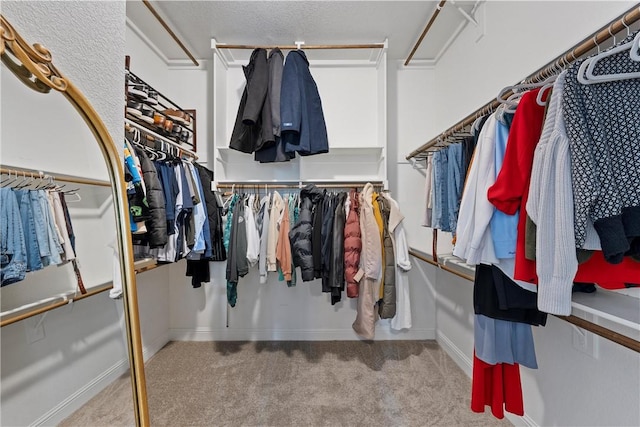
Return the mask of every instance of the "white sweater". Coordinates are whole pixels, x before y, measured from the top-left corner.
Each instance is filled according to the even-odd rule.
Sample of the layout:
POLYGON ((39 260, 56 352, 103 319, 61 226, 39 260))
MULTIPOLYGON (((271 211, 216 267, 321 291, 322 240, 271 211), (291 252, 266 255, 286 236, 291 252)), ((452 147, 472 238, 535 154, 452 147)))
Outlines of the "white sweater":
POLYGON ((527 214, 537 226, 536 235, 536 269, 538 277, 538 309, 552 314, 567 315, 571 314, 571 295, 573 279, 577 271, 578 263, 576 255, 573 209, 573 194, 571 180, 571 166, 569 144, 562 109, 562 94, 566 73, 562 73, 557 79, 554 85, 540 141, 535 151, 529 197, 526 207, 527 214))

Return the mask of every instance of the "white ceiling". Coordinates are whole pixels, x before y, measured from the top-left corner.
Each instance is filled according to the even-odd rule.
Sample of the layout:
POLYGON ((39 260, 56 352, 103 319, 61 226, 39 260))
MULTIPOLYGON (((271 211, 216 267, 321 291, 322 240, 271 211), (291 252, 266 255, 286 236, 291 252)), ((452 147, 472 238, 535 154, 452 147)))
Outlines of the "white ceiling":
MULTIPOLYGON (((434 11, 438 1, 344 1, 340 0, 324 1, 193 1, 184 0, 180 1, 152 1, 153 6, 197 59, 211 59, 211 39, 215 38, 218 43, 260 45, 290 45, 297 41, 303 41, 307 44, 345 44, 380 43, 389 38, 388 59, 405 59, 408 55, 434 11)), ((476 1, 448 1, 415 55, 414 60, 434 60, 457 29, 466 21, 456 7, 460 7, 469 13, 476 1)), ((127 18, 170 60, 188 59, 186 55, 140 0, 129 0, 127 4, 127 18)), ((322 54, 315 50, 314 59, 322 54)))

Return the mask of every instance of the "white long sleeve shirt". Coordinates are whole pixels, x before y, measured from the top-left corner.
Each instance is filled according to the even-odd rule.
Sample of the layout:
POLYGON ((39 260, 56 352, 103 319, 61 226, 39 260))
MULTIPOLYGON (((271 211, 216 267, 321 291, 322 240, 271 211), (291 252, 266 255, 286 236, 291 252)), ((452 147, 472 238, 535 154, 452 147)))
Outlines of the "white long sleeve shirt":
POLYGON ((477 145, 464 189, 460 207, 456 233, 456 243, 453 254, 458 257, 464 259, 469 265, 476 265, 481 263, 492 264, 498 264, 500 260, 496 257, 490 232, 490 221, 495 208, 487 198, 487 191, 495 182, 495 151, 496 117, 493 113, 487 120, 480 133, 477 145))
POLYGON ((260 238, 256 224, 254 210, 253 208, 256 195, 250 195, 247 208, 245 210, 245 220, 247 239, 247 259, 250 266, 254 266, 258 263, 260 252, 260 238))

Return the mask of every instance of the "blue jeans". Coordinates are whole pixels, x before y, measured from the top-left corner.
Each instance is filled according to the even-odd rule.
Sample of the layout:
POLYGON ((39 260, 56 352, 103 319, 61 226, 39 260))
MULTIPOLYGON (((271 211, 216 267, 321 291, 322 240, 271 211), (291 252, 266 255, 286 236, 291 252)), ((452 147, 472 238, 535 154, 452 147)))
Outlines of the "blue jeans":
MULTIPOLYGON (((30 197, 29 190, 16 190, 14 192, 18 203, 26 246, 26 251, 27 271, 34 271, 42 269, 44 267, 41 259, 36 230, 36 223, 30 197)), ((42 227, 42 221, 40 220, 41 225, 42 227)))
POLYGON ((433 196, 432 219, 433 228, 448 232, 452 231, 450 227, 447 195, 448 193, 448 184, 447 180, 448 174, 448 154, 445 148, 434 153, 433 158, 433 196))
POLYGON ((462 193, 464 177, 463 166, 463 148, 461 143, 450 145, 447 149, 447 195, 448 215, 448 219, 443 218, 443 222, 448 220, 448 224, 451 232, 455 233, 456 229, 462 193))
POLYGON ((0 188, 0 286, 3 286, 18 282, 24 279, 27 269, 25 238, 24 236, 18 202, 15 194, 11 188, 0 188))

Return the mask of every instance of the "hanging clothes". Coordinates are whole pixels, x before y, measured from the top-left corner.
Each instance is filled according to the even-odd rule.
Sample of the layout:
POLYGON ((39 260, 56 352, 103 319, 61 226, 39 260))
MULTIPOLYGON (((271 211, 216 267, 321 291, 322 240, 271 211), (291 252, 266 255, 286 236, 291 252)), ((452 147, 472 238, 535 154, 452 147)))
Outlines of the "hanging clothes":
POLYGON ((325 197, 323 201, 323 220, 321 233, 322 243, 322 292, 328 293, 332 292, 332 286, 330 280, 331 271, 333 267, 332 251, 333 241, 333 226, 335 209, 336 195, 332 194, 325 197))
POLYGON ((266 49, 255 49, 252 53, 248 66, 243 66, 243 71, 247 82, 242 95, 231 138, 229 148, 246 153, 252 153, 266 145, 273 144, 275 140, 272 129, 271 107, 269 102, 266 102, 269 83, 269 75, 266 49))
POLYGON ((281 92, 281 135, 287 154, 296 152, 302 155, 311 155, 329 152, 327 132, 320 96, 315 82, 310 72, 308 59, 302 50, 293 50, 288 53, 283 70, 281 92))
MULTIPOLYGON (((508 215, 513 215, 520 209, 525 206, 528 198, 534 151, 541 135, 545 108, 537 103, 539 88, 526 92, 520 100, 513 119, 504 157, 504 163, 494 183, 487 191, 486 196, 492 205, 508 215)), ((518 219, 517 238, 514 279, 523 280, 531 283, 535 275, 535 263, 525 258, 526 246, 525 242, 526 230, 526 215, 522 214, 518 219)))
POLYGON ((149 206, 149 218, 145 223, 147 231, 146 238, 150 248, 156 248, 164 246, 167 242, 167 203, 164 196, 162 186, 158 177, 158 173, 153 163, 144 151, 136 148, 135 151, 140 160, 146 192, 147 202, 149 206))
POLYGON ((274 191, 272 197, 272 205, 270 213, 267 249, 267 272, 273 272, 277 271, 277 247, 279 234, 278 227, 278 222, 281 218, 285 205, 283 198, 277 191, 274 191))
POLYGON ((255 265, 258 263, 260 251, 260 238, 256 224, 255 217, 255 213, 253 207, 256 195, 249 195, 248 205, 246 209, 246 219, 245 223, 247 236, 247 259, 250 267, 255 265))
POLYGON ((211 191, 211 184, 213 180, 213 172, 201 165, 195 163, 194 165, 198 171, 204 196, 208 218, 211 244, 211 261, 222 261, 226 260, 226 252, 223 243, 223 228, 222 211, 223 207, 219 204, 218 199, 215 194, 211 191))
MULTIPOLYGON (((637 143, 640 133, 640 125, 637 114, 640 108, 640 82, 637 78, 625 79, 599 84, 582 84, 577 80, 578 70, 583 61, 578 61, 568 68, 563 96, 563 109, 565 114, 571 153, 572 186, 574 193, 574 229, 577 249, 583 247, 588 220, 592 221, 600 239, 604 256, 610 264, 621 263, 626 255, 640 259, 640 173, 640 148, 637 143)), ((593 73, 601 75, 640 73, 640 62, 631 59, 627 49, 597 62, 593 73)), ((631 43, 635 37, 633 33, 619 44, 631 43)))
POLYGON ((294 266, 300 267, 302 279, 305 283, 314 279, 314 267, 312 237, 313 230, 314 208, 322 199, 324 193, 313 184, 309 184, 300 191, 300 211, 299 220, 292 228, 289 235, 292 249, 292 254, 294 266))
POLYGON ((433 223, 433 214, 432 216, 433 208, 433 156, 429 155, 426 159, 425 178, 425 187, 424 191, 425 195, 425 211, 422 223, 422 226, 427 227, 432 227, 433 223))
POLYGON ((552 314, 567 315, 571 313, 571 296, 573 282, 594 282, 605 289, 620 289, 626 287, 625 283, 640 283, 640 264, 627 257, 619 264, 613 265, 606 262, 600 246, 600 240, 591 220, 587 220, 587 226, 583 248, 590 249, 588 259, 579 262, 576 252, 576 242, 574 228, 574 203, 571 176, 570 141, 566 131, 566 125, 562 104, 566 73, 562 73, 555 81, 540 141, 535 150, 529 194, 526 207, 527 212, 535 228, 534 250, 538 283, 538 303, 541 310, 552 314))
POLYGON ((476 265, 481 263, 490 264, 496 264, 500 262, 495 255, 490 229, 490 221, 495 208, 489 201, 486 196, 488 188, 495 182, 496 171, 495 166, 495 143, 496 117, 493 113, 487 120, 480 133, 477 146, 473 158, 461 202, 456 231, 456 244, 453 251, 454 255, 465 260, 469 265, 476 265))
POLYGON ((233 222, 230 231, 229 256, 226 268, 227 290, 227 299, 230 306, 235 307, 237 300, 237 287, 239 278, 243 277, 249 272, 249 267, 246 255, 247 249, 247 239, 245 222, 245 202, 244 197, 240 197, 234 207, 233 218, 233 222))
POLYGON ((358 281, 354 278, 359 268, 360 259, 362 248, 362 244, 359 213, 359 195, 355 190, 351 190, 346 203, 348 207, 348 214, 344 231, 344 252, 345 276, 348 298, 358 298, 358 281))
MULTIPOLYGON (((493 212, 490 222, 491 235, 497 259, 508 259, 515 258, 517 237, 517 232, 519 217, 519 211, 512 215, 507 214, 496 208, 493 212)), ((511 123, 513 119, 513 114, 509 113, 503 113, 500 119, 496 120, 495 147, 495 165, 496 179, 498 174, 502 167, 506 150, 511 123)))
POLYGON ((271 113, 274 139, 273 143, 270 142, 263 145, 259 150, 255 151, 255 160, 261 163, 285 162, 295 157, 295 152, 285 153, 285 145, 281 138, 281 121, 280 112, 281 104, 280 100, 284 62, 284 57, 280 49, 276 48, 270 51, 268 59, 268 64, 269 82, 266 102, 270 102, 270 109, 271 113))
POLYGON ((332 235, 331 259, 332 265, 330 271, 329 284, 331 288, 331 304, 334 305, 340 301, 345 287, 344 254, 344 231, 346 219, 344 206, 347 195, 344 191, 336 195, 332 235))
POLYGON ((387 192, 383 195, 388 201, 390 205, 389 224, 389 231, 393 246, 394 258, 396 263, 395 274, 396 304, 396 313, 391 322, 391 328, 395 330, 408 329, 412 327, 412 321, 410 295, 410 290, 407 272, 411 269, 411 265, 409 253, 409 248, 403 223, 404 221, 404 216, 401 212, 397 203, 387 192))
POLYGON ((260 284, 265 284, 267 281, 268 272, 267 267, 267 253, 270 217, 270 202, 271 196, 268 194, 261 199, 258 227, 260 232, 260 243, 259 266, 259 277, 260 284))
POLYGON ((354 279, 359 282, 359 293, 356 318, 352 327, 357 334, 364 339, 373 340, 375 335, 375 323, 377 319, 377 313, 375 306, 378 299, 378 289, 382 271, 382 251, 379 230, 374 216, 373 205, 373 184, 367 183, 364 187, 360 196, 360 221, 362 245, 362 250, 360 258, 360 268, 354 279))
POLYGON ((4 286, 24 280, 27 270, 26 247, 25 239, 19 207, 16 195, 10 188, 0 188, 0 222, 2 234, 0 232, 0 254, 1 258, 0 279, 0 285, 4 286))
POLYGON ((280 218, 278 221, 278 239, 276 247, 276 258, 279 266, 282 271, 285 280, 290 285, 292 278, 292 267, 291 247, 289 237, 290 226, 289 209, 288 203, 284 203, 280 218))
POLYGON ((492 414, 499 419, 503 419, 505 410, 516 415, 524 415, 523 399, 522 395, 520 373, 518 364, 508 364, 504 363, 495 365, 488 364, 478 359, 474 352, 473 363, 471 407, 472 412, 483 413, 485 406, 490 406, 492 414))
POLYGON ((383 274, 383 281, 384 285, 381 291, 381 298, 378 305, 379 316, 383 319, 390 319, 396 316, 396 282, 395 284, 396 272, 395 259, 392 239, 389 230, 389 221, 390 209, 389 202, 382 195, 378 195, 377 200, 382 218, 383 228, 383 238, 382 242, 384 267, 383 274))

